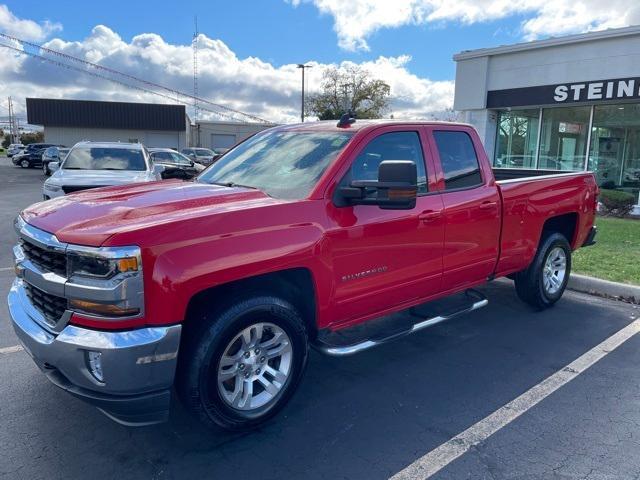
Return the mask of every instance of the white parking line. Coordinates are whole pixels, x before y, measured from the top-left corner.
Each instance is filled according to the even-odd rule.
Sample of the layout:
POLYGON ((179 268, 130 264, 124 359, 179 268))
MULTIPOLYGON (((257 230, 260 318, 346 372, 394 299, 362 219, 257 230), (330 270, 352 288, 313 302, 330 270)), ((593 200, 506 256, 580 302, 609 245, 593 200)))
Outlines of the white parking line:
POLYGON ((574 361, 469 428, 420 458, 404 469, 391 477, 392 480, 411 479, 427 479, 438 472, 459 457, 507 425, 557 390, 569 382, 631 338, 640 331, 640 318, 627 326, 578 358, 574 361))
POLYGON ((23 350, 23 347, 20 345, 17 345, 13 346, 0 348, 0 354, 8 354, 18 352, 23 350))
POLYGON ((0 271, 5 271, 14 270, 14 267, 0 267, 0 271))

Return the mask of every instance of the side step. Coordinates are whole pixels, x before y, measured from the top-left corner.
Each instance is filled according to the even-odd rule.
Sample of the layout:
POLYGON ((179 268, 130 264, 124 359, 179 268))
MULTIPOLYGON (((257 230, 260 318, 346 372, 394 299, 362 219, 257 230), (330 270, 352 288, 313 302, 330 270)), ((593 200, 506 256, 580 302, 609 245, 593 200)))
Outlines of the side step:
POLYGON ((360 342, 344 345, 333 345, 320 341, 313 344, 314 348, 323 353, 332 356, 345 356, 354 354, 411 334, 424 329, 451 319, 462 314, 467 313, 482 308, 488 304, 487 298, 481 293, 475 290, 467 290, 464 295, 469 299, 464 308, 443 314, 434 316, 428 318, 420 315, 418 310, 420 306, 409 309, 410 316, 419 318, 423 318, 423 320, 410 326, 409 328, 384 336, 376 336, 360 342))

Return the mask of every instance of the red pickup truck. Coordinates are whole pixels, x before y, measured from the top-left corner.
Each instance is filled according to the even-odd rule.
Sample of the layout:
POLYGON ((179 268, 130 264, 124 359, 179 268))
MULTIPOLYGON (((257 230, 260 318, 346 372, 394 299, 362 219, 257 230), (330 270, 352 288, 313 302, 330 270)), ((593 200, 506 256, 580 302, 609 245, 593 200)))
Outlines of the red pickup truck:
POLYGON ((562 295, 570 275, 572 250, 594 243, 594 220, 598 190, 592 173, 565 173, 497 181, 474 128, 466 125, 429 122, 342 121, 275 127, 243 141, 191 182, 175 180, 89 190, 36 204, 24 210, 15 221, 19 242, 14 248, 16 279, 7 298, 15 330, 26 350, 54 384, 93 404, 117 422, 142 426, 167 419, 173 387, 187 408, 209 425, 238 430, 254 427, 274 415, 288 401, 301 379, 310 346, 330 355, 349 355, 485 305, 488 301, 473 288, 497 277, 513 278, 518 295, 537 310, 552 306, 562 295), (390 328, 361 338, 356 333, 379 320, 390 328), (458 300, 440 310, 434 306, 444 298, 458 300))

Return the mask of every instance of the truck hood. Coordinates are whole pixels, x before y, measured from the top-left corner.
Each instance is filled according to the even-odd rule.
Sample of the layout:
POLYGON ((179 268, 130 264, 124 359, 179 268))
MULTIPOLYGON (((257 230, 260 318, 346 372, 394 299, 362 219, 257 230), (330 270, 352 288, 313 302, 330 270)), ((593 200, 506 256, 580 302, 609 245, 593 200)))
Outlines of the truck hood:
POLYGON ((118 185, 155 180, 155 178, 148 171, 114 170, 69 170, 63 169, 55 172, 46 182, 48 184, 64 186, 95 185, 105 186, 118 185))
POLYGON ((22 216, 29 224, 55 235, 60 241, 82 245, 99 246, 115 234, 135 231, 228 211, 238 209, 244 209, 280 202, 269 197, 261 191, 238 187, 233 188, 199 183, 168 180, 164 181, 141 183, 124 186, 116 186, 92 189, 34 204, 23 211, 22 216))

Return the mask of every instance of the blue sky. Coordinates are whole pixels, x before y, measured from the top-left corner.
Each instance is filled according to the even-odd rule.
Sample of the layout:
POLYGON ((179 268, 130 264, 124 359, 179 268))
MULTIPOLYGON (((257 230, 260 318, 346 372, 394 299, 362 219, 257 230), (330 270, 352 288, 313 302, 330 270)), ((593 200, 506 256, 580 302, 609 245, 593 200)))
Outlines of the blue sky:
MULTIPOLYGON (((324 70, 356 64, 391 85, 391 113, 397 118, 433 118, 453 105, 455 66, 451 56, 460 51, 521 42, 547 37, 640 23, 640 4, 639 0, 417 0, 197 0, 174 2, 109 0, 101 2, 19 0, 0 4, 0 32, 40 44, 56 51, 108 67, 188 93, 193 93, 191 42, 196 14, 199 26, 199 97, 276 122, 295 121, 299 114, 300 72, 294 66, 301 62, 314 64, 307 78, 309 92, 318 91, 324 70)), ((130 101, 169 101, 160 95, 60 67, 50 61, 28 57, 18 41, 0 55, 0 98, 14 96, 18 113, 24 112, 24 99, 29 96, 130 101)), ((188 104, 188 97, 173 96, 177 102, 188 104)), ((201 112, 204 117, 220 115, 211 110, 201 112)))
POLYGON ((104 24, 115 30, 126 41, 141 33, 155 32, 171 43, 189 43, 194 30, 194 15, 198 16, 199 31, 210 37, 222 39, 240 57, 256 56, 275 65, 314 60, 323 63, 338 63, 345 60, 359 62, 385 56, 412 55, 410 71, 420 76, 438 80, 453 79, 455 72, 453 54, 466 49, 486 47, 519 41, 517 33, 521 17, 516 16, 496 21, 466 25, 456 23, 445 25, 410 25, 395 29, 386 29, 375 32, 368 40, 370 52, 350 52, 338 47, 331 16, 320 12, 309 2, 295 7, 281 0, 223 1, 183 1, 177 6, 171 1, 165 9, 158 1, 133 1, 109 0, 107 8, 89 8, 90 4, 67 1, 47 2, 28 0, 6 3, 15 15, 39 21, 48 20, 62 23, 64 27, 59 35, 66 40, 83 40, 95 25, 104 24))

